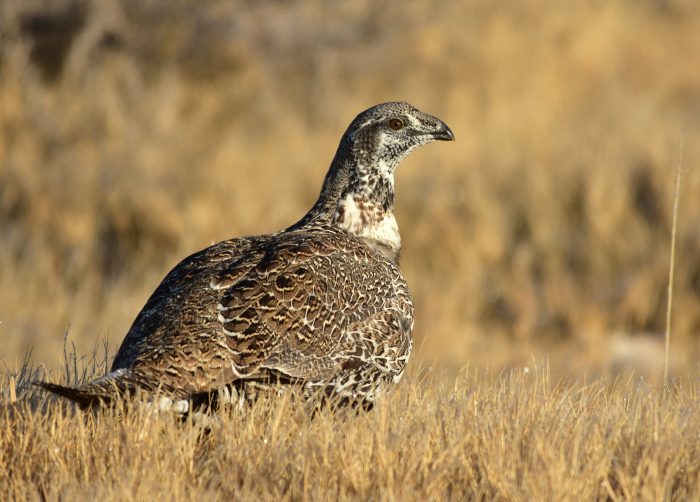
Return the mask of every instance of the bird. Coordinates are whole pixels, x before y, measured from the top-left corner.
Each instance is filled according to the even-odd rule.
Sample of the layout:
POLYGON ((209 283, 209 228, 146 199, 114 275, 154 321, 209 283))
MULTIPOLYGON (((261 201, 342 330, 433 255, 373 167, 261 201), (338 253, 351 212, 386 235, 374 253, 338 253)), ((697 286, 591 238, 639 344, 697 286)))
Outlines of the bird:
POLYGON ((138 314, 123 341, 107 374, 84 384, 71 386, 39 381, 41 387, 85 407, 112 402, 118 397, 136 392, 159 393, 187 408, 197 396, 208 395, 232 384, 278 383, 299 385, 307 394, 316 393, 370 404, 401 379, 412 351, 413 307, 408 287, 399 267, 401 239, 394 211, 395 171, 400 162, 417 147, 436 141, 454 141, 454 133, 443 121, 404 102, 386 102, 372 107, 357 115, 343 135, 314 205, 299 221, 276 233, 230 239, 214 244, 182 260, 165 277, 138 314))

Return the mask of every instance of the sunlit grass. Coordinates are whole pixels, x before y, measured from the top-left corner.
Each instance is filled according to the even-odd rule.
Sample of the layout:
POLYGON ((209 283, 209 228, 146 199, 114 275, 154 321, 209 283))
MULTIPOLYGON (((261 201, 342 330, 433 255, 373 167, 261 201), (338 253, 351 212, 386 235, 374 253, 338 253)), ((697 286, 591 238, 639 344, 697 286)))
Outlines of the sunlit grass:
MULTIPOLYGON (((66 328, 83 354, 101 335, 118 345, 141 306, 167 270, 183 257, 217 240, 277 230, 297 220, 312 205, 343 130, 358 111, 383 100, 403 99, 444 119, 457 134, 455 144, 428 146, 407 159, 397 172, 397 213, 404 244, 401 263, 416 303, 416 338, 425 355, 457 368, 469 360, 478 364, 519 364, 556 347, 574 347, 584 366, 626 365, 645 350, 662 362, 674 169, 681 130, 685 127, 687 175, 681 190, 675 284, 671 377, 694 367, 700 322, 700 238, 691 216, 700 212, 696 108, 700 102, 700 66, 688 64, 700 50, 697 8, 682 2, 621 2, 565 5, 531 2, 500 9, 487 2, 450 3, 433 10, 429 4, 377 4, 275 3, 124 1, 85 8, 82 28, 51 33, 74 33, 71 44, 52 45, 42 38, 37 13, 69 16, 68 2, 51 2, 51 8, 35 0, 3 3, 0 79, 0 305, 0 357, 9 364, 32 347, 35 359, 55 368, 66 328), (60 75, 47 81, 37 49, 65 46, 60 75)), ((630 366, 661 377, 663 371, 633 360, 630 366)))
POLYGON ((582 500, 594 499, 699 499, 697 382, 700 326, 700 235, 694 215, 700 214, 699 144, 700 76, 700 11, 692 1, 548 2, 392 2, 274 2, 129 0, 97 2, 25 0, 0 2, 0 358, 4 364, 0 440, 0 498, 286 498, 582 500), (203 435, 197 425, 138 407, 128 412, 73 413, 28 384, 35 378, 76 382, 106 371, 110 352, 95 342, 106 338, 115 349, 156 284, 179 259, 220 239, 279 230, 297 219, 312 205, 343 130, 358 112, 380 101, 402 99, 444 119, 456 133, 456 143, 427 146, 407 159, 397 171, 397 215, 403 239, 402 264, 416 307, 416 349, 407 378, 369 414, 321 412, 313 421, 293 397, 258 402, 248 409, 223 412, 220 426, 203 435), (685 136, 676 239, 669 392, 662 393, 670 239, 678 143, 685 136))
POLYGON ((106 500, 147 497, 192 500, 204 497, 266 500, 389 499, 590 500, 594 499, 659 500, 666 499, 689 500, 700 497, 700 417, 696 386, 677 386, 665 394, 635 384, 636 379, 598 380, 589 383, 553 381, 545 367, 530 366, 495 375, 466 369, 454 378, 425 369, 415 370, 370 413, 323 409, 312 416, 294 393, 259 400, 249 406, 225 410, 204 429, 200 422, 154 411, 139 401, 119 404, 115 410, 71 413, 58 402, 10 407, 0 410, 0 492, 11 498, 100 498, 106 500))

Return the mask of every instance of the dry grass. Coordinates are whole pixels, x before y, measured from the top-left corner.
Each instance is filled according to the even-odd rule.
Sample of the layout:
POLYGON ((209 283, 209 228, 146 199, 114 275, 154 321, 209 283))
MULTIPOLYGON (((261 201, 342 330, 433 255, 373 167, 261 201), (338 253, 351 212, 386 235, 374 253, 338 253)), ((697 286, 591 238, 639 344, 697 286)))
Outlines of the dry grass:
POLYGON ((127 500, 157 499, 210 500, 465 500, 696 500, 700 495, 700 413, 697 386, 674 388, 666 394, 635 386, 632 380, 554 383, 543 368, 528 367, 495 376, 465 370, 456 378, 416 370, 370 413, 323 410, 312 417, 293 394, 261 400, 248 407, 221 412, 219 423, 206 431, 196 422, 149 410, 138 402, 93 414, 69 414, 55 402, 32 412, 27 405, 0 411, 0 491, 6 499, 72 500, 76 499, 127 500))
POLYGON ((312 204, 343 129, 359 110, 385 99, 404 99, 443 118, 458 135, 455 145, 432 145, 411 156, 399 170, 397 210, 404 241, 403 265, 418 308, 416 337, 426 356, 451 367, 520 364, 556 349, 568 352, 575 363, 553 364, 555 371, 604 373, 648 351, 649 357, 631 365, 660 378, 663 345, 674 168, 681 129, 687 130, 685 160, 688 170, 681 197, 676 273, 672 376, 694 371, 700 327, 700 230, 691 215, 700 213, 700 177, 696 175, 700 105, 700 66, 689 64, 700 51, 700 10, 694 2, 619 2, 552 5, 544 1, 516 2, 506 9, 485 1, 453 2, 434 10, 429 3, 357 2, 253 3, 222 1, 104 0, 95 2, 9 0, 1 4, 0 122, 0 317, 1 357, 11 364, 33 346, 35 359, 55 368, 66 328, 83 353, 102 335, 117 345, 147 296, 168 269, 187 254, 226 237, 276 230, 297 219, 312 204))
POLYGON ((411 376, 371 414, 360 417, 324 414, 311 422, 292 401, 264 403, 226 418, 210 435, 200 438, 191 425, 135 412, 123 419, 64 415, 55 410, 16 414, 2 430, 1 492, 21 497, 128 497, 157 492, 183 497, 234 495, 401 498, 422 496, 492 498, 698 498, 696 387, 700 346, 700 180, 700 65, 700 7, 693 1, 492 2, 485 0, 458 2, 285 2, 126 0, 6 0, 0 2, 0 358, 8 369, 1 398, 35 401, 22 383, 23 356, 32 348, 30 363, 64 379, 84 378, 106 365, 63 368, 64 332, 79 354, 89 354, 97 339, 118 344, 150 292, 180 258, 217 240, 278 229, 297 219, 312 204, 343 129, 358 111, 383 100, 403 99, 444 119, 456 133, 457 143, 430 146, 412 155, 399 169, 397 209, 404 245, 402 266, 416 302, 416 352, 411 376), (677 232, 670 365, 673 392, 665 397, 650 389, 663 378, 665 312, 676 159, 681 130, 686 134, 677 232), (521 369, 546 356, 556 385, 521 369), (431 365, 446 372, 424 382, 417 368, 431 365), (629 370, 636 376, 623 382, 615 376, 629 370))

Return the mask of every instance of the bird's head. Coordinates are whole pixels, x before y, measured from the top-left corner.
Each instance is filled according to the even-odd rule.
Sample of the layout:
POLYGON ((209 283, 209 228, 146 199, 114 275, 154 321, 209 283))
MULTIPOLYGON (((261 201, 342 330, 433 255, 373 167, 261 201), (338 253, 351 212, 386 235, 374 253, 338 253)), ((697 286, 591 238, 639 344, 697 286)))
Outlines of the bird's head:
POLYGON ((454 141, 454 136, 450 128, 438 118, 423 112, 404 102, 390 102, 377 105, 359 114, 349 126, 343 138, 356 161, 362 166, 371 166, 392 171, 411 151, 420 146, 437 140, 444 141, 454 141))
POLYGON ((454 141, 454 135, 448 126, 438 118, 420 111, 405 102, 390 102, 377 105, 359 114, 352 122, 342 138, 338 150, 324 181, 320 196, 314 207, 294 226, 302 226, 313 221, 336 225, 355 235, 363 238, 374 247, 380 249, 393 259, 397 259, 400 242, 397 225, 393 213, 394 189, 394 172, 399 163, 415 148, 434 141, 454 141))

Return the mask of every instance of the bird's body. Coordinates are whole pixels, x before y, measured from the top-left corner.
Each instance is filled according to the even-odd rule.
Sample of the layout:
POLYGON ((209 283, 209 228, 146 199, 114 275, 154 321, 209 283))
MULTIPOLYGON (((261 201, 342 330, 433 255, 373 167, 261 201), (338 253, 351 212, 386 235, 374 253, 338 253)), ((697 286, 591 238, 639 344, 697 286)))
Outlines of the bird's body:
POLYGON ((384 103, 359 114, 343 137, 316 204, 299 222, 278 233, 223 241, 185 258, 164 279, 138 315, 122 343, 109 374, 79 387, 41 384, 52 391, 85 405, 111 400, 115 395, 139 389, 149 392, 162 391, 177 399, 187 399, 238 382, 270 381, 295 382, 312 391, 318 389, 332 395, 373 401, 386 385, 401 379, 412 347, 413 306, 406 283, 397 265, 401 242, 393 209, 393 178, 395 166, 414 148, 436 139, 454 139, 450 130, 441 121, 404 103, 384 103))

